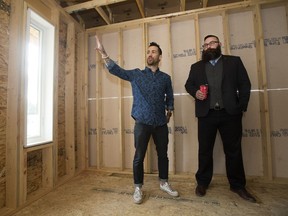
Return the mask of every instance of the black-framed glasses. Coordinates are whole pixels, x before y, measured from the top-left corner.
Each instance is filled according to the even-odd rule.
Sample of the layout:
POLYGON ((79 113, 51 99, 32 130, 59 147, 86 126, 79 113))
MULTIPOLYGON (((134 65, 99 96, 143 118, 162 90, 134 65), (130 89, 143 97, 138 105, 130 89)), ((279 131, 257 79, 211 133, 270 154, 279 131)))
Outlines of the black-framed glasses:
POLYGON ((219 43, 219 41, 211 41, 211 42, 203 44, 202 47, 203 48, 205 49, 209 46, 214 46, 214 45, 219 43))

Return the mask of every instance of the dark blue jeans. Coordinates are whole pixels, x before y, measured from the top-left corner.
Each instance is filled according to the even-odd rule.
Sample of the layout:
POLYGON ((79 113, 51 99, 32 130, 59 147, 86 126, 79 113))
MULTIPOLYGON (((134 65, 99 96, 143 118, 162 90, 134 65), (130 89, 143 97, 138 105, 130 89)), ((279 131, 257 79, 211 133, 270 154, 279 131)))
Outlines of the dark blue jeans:
POLYGON ((143 185, 144 173, 143 164, 148 144, 149 140, 152 135, 156 148, 158 159, 158 166, 159 176, 160 180, 168 180, 168 168, 169 162, 167 154, 168 148, 168 129, 167 124, 160 126, 155 126, 147 125, 142 123, 136 122, 134 129, 134 139, 135 153, 133 163, 133 168, 134 184, 141 187, 143 185))

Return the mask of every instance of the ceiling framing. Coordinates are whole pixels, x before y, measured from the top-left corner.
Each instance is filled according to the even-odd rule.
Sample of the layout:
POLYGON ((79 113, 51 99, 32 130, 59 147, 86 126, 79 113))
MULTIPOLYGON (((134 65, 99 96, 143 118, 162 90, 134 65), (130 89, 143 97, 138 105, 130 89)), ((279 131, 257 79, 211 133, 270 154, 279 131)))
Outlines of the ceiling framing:
POLYGON ((133 20, 167 14, 172 13, 215 6, 231 3, 242 2, 246 0, 56 0, 57 3, 78 22, 86 29, 107 25, 133 20))

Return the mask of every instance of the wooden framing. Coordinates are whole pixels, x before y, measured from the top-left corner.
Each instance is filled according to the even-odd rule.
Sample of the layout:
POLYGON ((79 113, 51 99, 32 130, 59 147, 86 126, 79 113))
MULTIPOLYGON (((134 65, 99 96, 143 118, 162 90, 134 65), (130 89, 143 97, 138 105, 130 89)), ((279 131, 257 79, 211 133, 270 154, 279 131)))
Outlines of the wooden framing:
POLYGON ((200 30, 198 29, 200 29, 199 24, 199 17, 196 13, 194 16, 195 31, 196 45, 197 54, 196 55, 196 59, 199 60, 201 59, 200 48, 200 44, 201 44, 200 40, 200 36, 199 34, 200 30))
MULTIPOLYGON (((224 35, 228 35, 229 31, 228 19, 227 14, 224 10, 221 15, 222 15, 223 19, 223 23, 224 35)), ((227 37, 224 39, 225 49, 225 53, 229 54, 229 55, 231 54, 230 51, 229 47, 230 41, 229 37, 227 37)))
MULTIPOLYGON (((119 83, 118 86, 119 91, 118 92, 118 104, 119 108, 118 112, 119 118, 119 138, 120 144, 119 142, 120 147, 120 151, 119 152, 121 160, 120 170, 122 170, 123 172, 125 165, 125 153, 124 136, 122 132, 124 128, 124 119, 122 109, 123 111, 123 80, 119 79, 118 82, 119 83)), ((123 50, 123 32, 121 29, 119 32, 119 53, 118 55, 119 65, 123 67, 123 54, 122 56, 123 50)))
POLYGON ((261 90, 259 99, 261 106, 260 114, 261 112, 261 121, 263 133, 263 139, 262 137, 263 147, 263 153, 264 175, 267 179, 271 180, 273 179, 272 168, 272 153, 270 133, 271 129, 270 128, 270 118, 268 110, 269 110, 268 105, 269 104, 267 88, 267 80, 266 73, 265 56, 262 24, 260 12, 260 6, 256 5, 254 10, 255 26, 256 38, 257 38, 256 42, 256 46, 260 48, 257 49, 257 55, 258 61, 257 61, 259 80, 259 86, 261 90))
MULTIPOLYGON (((59 32, 60 14, 57 9, 53 9, 52 14, 52 22, 54 23, 55 29, 55 39, 56 37, 54 49, 55 50, 54 67, 54 96, 53 100, 54 104, 53 109, 53 126, 54 130, 53 133, 53 137, 54 143, 58 143, 58 115, 57 111, 58 105, 58 85, 55 85, 55 83, 58 83, 59 63, 59 55, 58 51, 59 47, 59 39, 58 41, 59 36, 59 32)), ((53 171, 52 175, 53 181, 52 183, 54 187, 55 186, 58 179, 58 174, 57 176, 58 170, 56 156, 58 152, 56 145, 52 145, 52 166, 53 171)))
MULTIPOLYGON (((88 125, 88 85, 89 81, 88 72, 88 37, 96 33, 100 36, 108 32, 117 32, 119 37, 118 60, 120 65, 124 65, 123 51, 123 30, 137 26, 142 29, 142 46, 146 48, 149 38, 149 27, 163 22, 169 30, 168 41, 169 67, 173 68, 171 28, 175 19, 192 19, 195 26, 195 56, 198 61, 201 57, 201 48, 200 19, 211 15, 220 14, 223 24, 223 34, 228 35, 230 31, 228 14, 235 11, 252 11, 254 18, 253 22, 255 38, 257 63, 257 74, 259 89, 259 96, 261 128, 262 132, 261 142, 263 161, 263 177, 258 177, 270 182, 278 182, 274 175, 273 158, 273 144, 271 140, 271 119, 269 107, 267 68, 265 60, 265 51, 263 30, 261 16, 261 9, 266 6, 277 5, 285 6, 287 16, 288 7, 287 0, 270 0, 248 1, 221 6, 205 8, 152 17, 85 30, 82 26, 69 16, 65 11, 74 10, 80 10, 83 6, 95 7, 103 4, 119 2, 124 0, 112 1, 90 1, 84 6, 79 5, 75 8, 69 7, 64 10, 57 5, 53 0, 41 0, 34 4, 34 1, 11 0, 11 12, 9 37, 9 55, 7 109, 6 158, 14 158, 6 161, 6 193, 5 208, 0 209, 0 214, 7 215, 28 204, 49 192, 54 188, 65 182, 83 170, 89 168, 88 125), (24 89, 24 78, 25 22, 25 10, 27 4, 49 20, 55 27, 55 67, 54 81, 58 84, 59 62, 59 24, 62 19, 67 25, 67 48, 65 52, 67 61, 65 65, 65 128, 66 174, 59 179, 58 172, 58 117, 57 113, 59 88, 56 84, 54 88, 54 120, 53 143, 30 148, 23 148, 25 133, 23 125, 25 109, 24 89), (29 175, 28 170, 27 157, 32 152, 41 152, 41 157, 42 172, 41 187, 35 192, 28 194, 27 180, 29 175), (77 90, 75 95, 75 86, 77 90)), ((103 121, 102 119, 103 109, 100 99, 102 95, 101 73, 99 71, 103 70, 102 60, 96 54, 96 84, 93 88, 96 93, 96 104, 95 108, 97 129, 96 147, 97 169, 109 170, 109 167, 103 167, 103 149, 104 145, 101 133, 103 121)), ((125 162, 125 154, 127 150, 125 146, 123 132, 124 128, 123 121, 124 117, 123 110, 123 83, 120 79, 117 84, 119 109, 118 114, 119 121, 118 125, 119 129, 120 163, 118 171, 126 171, 125 162)), ((175 137, 172 132, 171 142, 173 167, 171 173, 177 175, 182 175, 177 172, 176 163, 177 163, 175 137)), ((153 174, 152 150, 149 146, 145 163, 145 172, 153 174)), ((229 37, 224 37, 225 52, 230 54, 229 46, 231 42, 229 37)), ((178 113, 174 113, 170 123, 171 128, 175 127, 175 118, 178 113)), ((185 7, 182 0, 181 7, 185 7)), ((146 61, 144 54, 142 60, 146 61)), ((204 6, 208 1, 203 1, 204 6)), ((174 71, 171 78, 175 77, 174 71)), ((287 178, 282 181, 287 182, 287 178)))
MULTIPOLYGON (((167 24, 169 29, 171 30, 171 24, 174 18, 178 20, 185 19, 193 18, 195 26, 196 58, 198 61, 201 57, 201 45, 199 20, 206 17, 221 15, 223 32, 225 36, 223 39, 223 44, 225 48, 224 52, 229 55, 231 42, 229 36, 228 37, 230 31, 228 17, 230 13, 234 13, 250 11, 254 14, 254 23, 256 43, 258 78, 259 76, 258 82, 260 90, 259 100, 260 102, 261 129, 263 133, 262 141, 263 159, 263 165, 264 169, 263 174, 263 178, 268 181, 275 181, 275 177, 273 177, 273 159, 270 132, 271 132, 269 110, 269 101, 267 89, 267 85, 264 44, 260 10, 262 7, 274 5, 287 5, 284 0, 261 0, 259 1, 246 1, 239 3, 228 4, 224 6, 217 6, 189 11, 185 11, 176 13, 130 21, 122 23, 113 24, 96 28, 93 28, 86 30, 86 36, 92 35, 96 33, 102 35, 109 32, 118 32, 120 45, 118 60, 122 66, 122 52, 123 52, 121 44, 123 41, 122 30, 126 28, 132 28, 141 25, 143 26, 143 46, 146 47, 146 45, 149 40, 149 26, 158 24, 162 22, 167 24)), ((147 154, 144 162, 145 166, 145 173, 153 173, 151 161, 152 153, 150 145, 148 145, 147 154)), ((101 104, 97 104, 97 118, 98 128, 101 128, 101 104)), ((124 153, 122 136, 120 134, 120 143, 122 155, 120 170, 123 170, 123 164, 126 159, 122 157, 124 153)), ((170 173, 174 174, 178 174, 176 171, 176 164, 177 160, 174 148, 172 158, 174 162, 174 166, 170 173)), ((101 158, 98 164, 103 160, 103 155, 99 154, 104 149, 97 149, 97 157, 101 158)), ((103 147, 102 140, 101 142, 97 136, 97 146, 103 147)), ((120 104, 119 119, 122 119, 121 102, 120 104)), ((121 92, 121 81, 118 82, 119 92, 121 92)), ((96 70, 97 77, 100 68, 97 65, 96 70)), ((98 98, 101 98, 101 92, 97 91, 98 98)), ((171 68, 173 68, 173 63, 172 58, 170 60, 171 68)), ((171 45, 171 31, 168 37, 171 45)), ((174 147, 174 136, 172 136, 172 141, 173 149, 174 147)), ((97 64, 101 62, 97 54, 97 64)), ((100 169, 110 169, 101 165, 100 169)), ((172 55, 171 46, 170 47, 168 52, 172 55)), ((120 123, 119 128, 123 131, 121 123, 120 123)), ((174 127, 174 120, 171 124, 171 127, 174 127)), ((102 85, 99 81, 96 85, 102 85)), ((206 0, 203 4, 207 4, 206 0)), ((144 63, 146 60, 144 57, 144 63)))
POLYGON ((8 84, 7 107, 10 109, 7 109, 7 145, 6 158, 15 158, 15 160, 6 160, 6 171, 7 169, 6 178, 6 207, 13 209, 17 207, 18 205, 19 190, 18 186, 19 172, 19 158, 21 152, 19 146, 19 137, 14 135, 20 133, 20 127, 18 123, 19 117, 19 97, 21 77, 19 73, 22 69, 23 55, 22 49, 23 45, 23 40, 22 17, 24 5, 23 1, 19 0, 15 0, 11 2, 12 7, 15 8, 15 14, 19 14, 19 16, 11 16, 11 27, 9 61, 9 77, 8 84), (19 53, 19 47, 21 47, 20 51, 19 53))
POLYGON ((87 157, 88 153, 88 118, 87 113, 88 115, 87 92, 87 67, 83 68, 84 65, 88 65, 85 60, 85 55, 82 54, 88 52, 85 41, 85 32, 78 32, 78 46, 75 48, 78 49, 77 56, 78 62, 76 66, 77 68, 77 78, 76 76, 77 82, 77 122, 78 122, 77 126, 76 131, 79 131, 77 138, 77 155, 78 159, 75 172, 77 173, 83 170, 88 167, 88 161, 87 157), (84 71, 82 74, 82 69, 84 71))
POLYGON ((186 9, 186 1, 184 0, 180 0, 180 11, 185 11, 186 9))
POLYGON ((53 0, 37 1, 33 1, 11 0, 10 43, 8 76, 7 110, 6 155, 6 204, 5 208, 0 209, 0 215, 6 215, 15 212, 18 208, 29 204, 50 191, 56 186, 75 176, 77 166, 77 172, 82 171, 87 165, 86 153, 88 142, 86 121, 87 123, 87 92, 86 88, 87 84, 87 76, 82 77, 82 73, 77 73, 77 77, 80 77, 76 85, 77 93, 74 95, 75 83, 75 69, 80 72, 84 68, 85 60, 84 56, 85 48, 85 44, 84 29, 61 8, 53 0), (30 7, 48 20, 55 26, 55 36, 54 83, 58 82, 58 72, 59 26, 60 16, 65 19, 68 24, 67 45, 66 54, 68 58, 65 68, 66 80, 65 98, 66 104, 66 134, 67 139, 66 142, 67 156, 66 160, 67 166, 67 176, 63 179, 59 179, 57 175, 57 169, 58 117, 56 108, 58 105, 58 88, 55 84, 54 92, 53 143, 27 148, 23 148, 25 133, 23 124, 24 124, 25 103, 24 96, 24 78, 25 26, 26 21, 25 14, 26 7, 30 7), (31 194, 26 193, 29 186, 27 180, 29 174, 28 169, 27 159, 28 154, 33 152, 39 152, 41 156, 41 174, 42 176, 40 188, 31 194), (77 131, 78 145, 77 153, 78 159, 76 166, 75 151, 75 135, 77 131), (75 109, 77 113, 77 120, 81 128, 78 135, 78 130, 74 127, 75 117, 75 109), (78 47, 75 46, 76 41, 75 35, 79 36, 78 47), (75 108, 75 95, 80 103, 75 108), (76 48, 78 61, 76 66, 76 48))
POLYGON ((66 81, 65 90, 65 119, 66 125, 65 129, 66 137, 66 144, 67 152, 66 150, 67 166, 67 175, 70 177, 74 175, 75 173, 75 134, 74 123, 75 119, 74 110, 74 92, 75 58, 75 29, 73 23, 68 23, 67 30, 67 47, 66 51, 67 61, 65 67, 65 76, 66 74, 65 83, 66 81))
MULTIPOLYGON (((96 148, 97 152, 96 152, 97 168, 100 169, 102 168, 102 145, 103 143, 101 133, 102 127, 101 129, 102 121, 102 117, 101 119, 102 112, 102 108, 100 102, 101 90, 102 88, 100 80, 101 80, 102 73, 96 73, 96 84, 95 88, 96 94, 96 107, 95 105, 96 111, 95 109, 96 115, 96 129, 97 133, 96 142, 96 148)), ((96 70, 100 71, 102 66, 101 57, 97 55, 96 56, 96 70)), ((99 37, 100 37, 99 33, 98 36, 99 37)), ((88 47, 88 43, 86 46, 88 47)), ((88 40, 85 41, 88 42, 88 40)))
MULTIPOLYGON (((174 132, 175 131, 171 130, 171 136, 170 141, 172 145, 172 146, 169 147, 172 148, 172 159, 171 159, 173 162, 173 168, 171 172, 174 174, 176 174, 176 152, 175 147, 174 132)), ((169 36, 169 45, 168 54, 170 62, 170 66, 171 70, 173 68, 172 45, 171 28, 171 21, 169 18, 168 22, 169 36)), ((173 116, 170 121, 168 125, 173 129, 174 127, 175 129, 175 124, 174 116, 173 116)), ((171 76, 170 74, 172 81, 174 75, 172 71, 171 76)))
POLYGON ((151 23, 170 18, 182 16, 183 17, 193 14, 197 14, 200 16, 208 15, 211 16, 211 14, 216 13, 223 12, 221 11, 241 10, 241 11, 253 6, 254 5, 264 5, 276 3, 276 4, 285 3, 285 1, 281 0, 261 0, 257 1, 253 0, 248 0, 243 2, 238 3, 234 3, 228 4, 224 6, 216 6, 198 9, 185 11, 162 15, 151 17, 144 18, 139 20, 135 20, 119 23, 115 23, 108 26, 103 26, 91 28, 86 30, 86 33, 90 34, 94 34, 96 30, 97 31, 103 32, 107 31, 111 31, 114 29, 136 25, 138 25, 142 23, 151 23))
MULTIPOLYGON (((152 155, 151 143, 151 139, 150 139, 146 154, 146 156, 144 162, 144 171, 147 173, 152 173, 152 165, 151 161, 152 155)), ((142 25, 143 31, 143 47, 146 47, 146 44, 148 44, 149 38, 148 29, 148 25, 147 23, 143 23, 142 25)), ((143 59, 144 63, 146 59, 145 56, 146 55, 143 55, 143 59)))
POLYGON ((145 12, 143 4, 143 0, 136 0, 137 5, 139 10, 142 17, 143 19, 145 16, 145 12))
POLYGON ((95 9, 101 16, 107 24, 111 24, 111 20, 110 19, 106 14, 102 8, 98 6, 99 7, 95 7, 95 9))
POLYGON ((77 11, 85 9, 89 9, 94 8, 100 6, 107 5, 120 2, 127 1, 125 0, 92 0, 90 1, 89 1, 82 3, 66 7, 65 10, 66 12, 71 13, 74 11, 77 11))

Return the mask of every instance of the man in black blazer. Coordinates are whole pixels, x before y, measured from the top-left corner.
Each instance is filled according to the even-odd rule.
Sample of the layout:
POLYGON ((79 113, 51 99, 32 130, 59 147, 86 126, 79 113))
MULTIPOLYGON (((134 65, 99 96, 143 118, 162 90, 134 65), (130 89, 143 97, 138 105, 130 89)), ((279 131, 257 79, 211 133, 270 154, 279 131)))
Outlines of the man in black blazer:
POLYGON ((198 139, 199 143, 198 158, 198 170, 196 174, 197 186, 195 192, 197 196, 204 196, 209 185, 212 179, 213 171, 213 150, 217 131, 219 131, 223 144, 226 161, 226 171, 230 186, 230 190, 236 193, 242 198, 251 202, 256 202, 256 199, 245 189, 246 181, 243 163, 241 146, 242 130, 242 113, 247 110, 248 103, 250 96, 251 84, 246 70, 240 58, 235 56, 222 55, 221 48, 221 43, 216 35, 209 35, 204 38, 204 42, 202 55, 202 59, 191 66, 190 73, 185 85, 187 92, 195 98, 195 113, 198 120, 198 139), (201 85, 209 86, 207 95, 200 90, 201 85))

